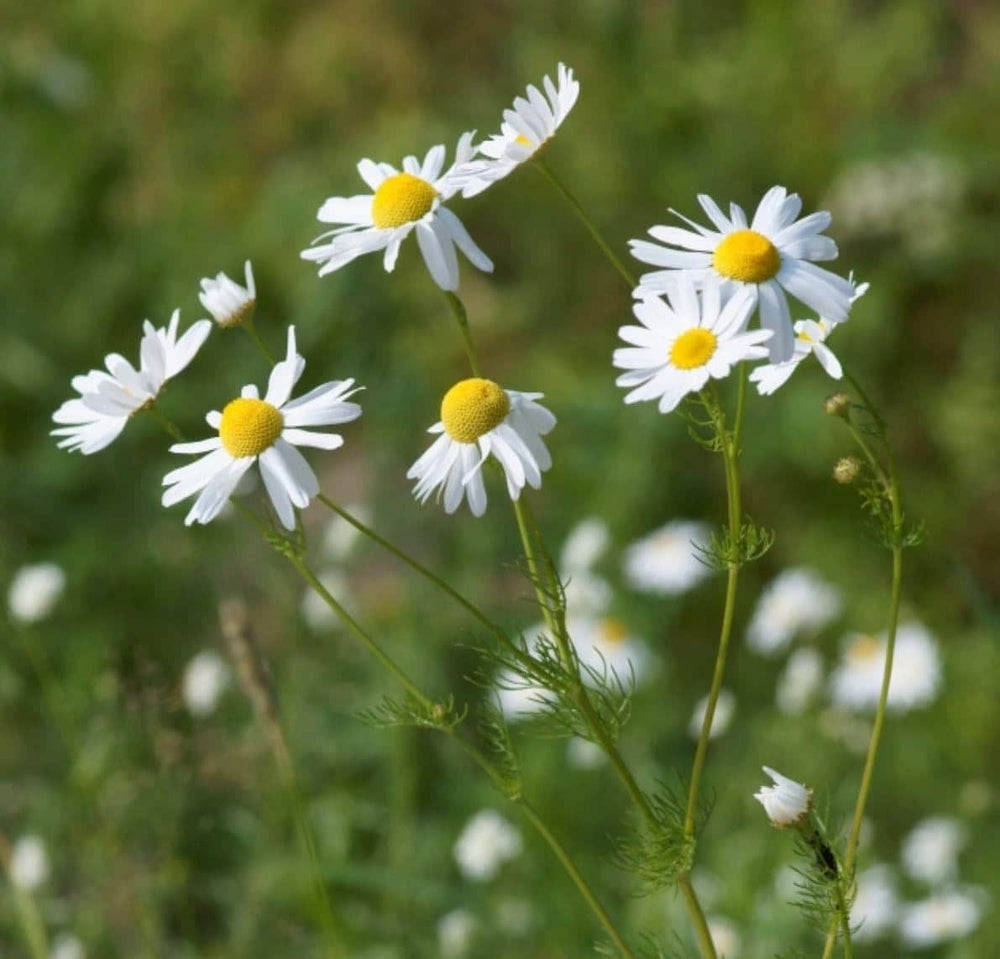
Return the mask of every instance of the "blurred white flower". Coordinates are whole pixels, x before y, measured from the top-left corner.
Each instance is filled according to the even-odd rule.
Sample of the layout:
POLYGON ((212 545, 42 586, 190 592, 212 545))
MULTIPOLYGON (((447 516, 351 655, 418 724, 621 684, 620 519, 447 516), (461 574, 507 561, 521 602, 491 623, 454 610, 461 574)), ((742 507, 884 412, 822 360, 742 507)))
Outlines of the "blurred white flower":
POLYGON ((28 892, 34 891, 48 880, 50 872, 48 856, 43 840, 38 835, 30 834, 16 840, 12 847, 9 868, 11 881, 15 886, 28 892))
POLYGON ((936 885, 957 879, 958 855, 967 842, 968 836, 965 825, 957 819, 941 816, 928 818, 920 822, 904 839, 901 850, 901 859, 904 870, 910 877, 932 885, 936 885))
POLYGON ((607 762, 607 757, 601 747, 594 743, 580 737, 572 737, 569 741, 567 748, 567 756, 569 764, 579 769, 592 770, 602 766, 607 762))
POLYGON ((798 825, 808 816, 812 803, 813 790, 765 766, 763 770, 770 778, 774 785, 761 787, 754 796, 762 805, 772 825, 778 828, 798 825))
POLYGON ((71 935, 63 934, 58 937, 53 943, 50 954, 50 959, 85 959, 86 955, 86 951, 80 940, 71 935))
POLYGON ((719 916, 714 916, 707 919, 708 927, 712 942, 720 959, 738 959, 741 948, 741 941, 737 926, 729 919, 719 916))
POLYGON ((797 649, 790 655, 785 668, 778 682, 776 693, 776 704, 779 711, 786 715, 798 715, 806 710, 815 696, 821 685, 823 676, 823 660, 819 652, 811 647, 802 647, 797 649))
POLYGON ((201 289, 199 300, 204 308, 208 311, 219 326, 224 328, 236 326, 246 321, 252 316, 256 303, 256 291, 251 264, 248 259, 245 263, 245 277, 246 287, 241 286, 231 279, 222 271, 213 278, 204 278, 200 281, 201 289))
POLYGON ((571 575, 577 572, 589 570, 605 553, 610 543, 610 533, 606 523, 598 517, 590 517, 581 521, 571 530, 566 539, 560 556, 559 567, 565 575, 571 575))
MULTIPOLYGON (((325 528, 322 539, 322 549, 326 558, 332 562, 342 562, 347 559, 362 534, 356 527, 338 515, 334 515, 325 528)), ((371 507, 358 503, 343 508, 366 526, 371 526, 373 517, 371 507)))
POLYGON ((15 620, 27 623, 37 622, 46 618, 51 612, 63 593, 66 580, 65 574, 61 567, 51 561, 24 566, 16 571, 8 591, 8 606, 10 614, 15 620))
POLYGON ((631 634, 623 623, 613 618, 572 617, 567 619, 567 627, 581 665, 609 677, 613 673, 627 685, 633 677, 638 686, 649 668, 649 652, 644 642, 631 634))
POLYGON ((818 631, 835 618, 842 607, 841 593, 812 570, 805 568, 790 568, 779 574, 765 589, 761 595, 747 631, 747 642, 756 652, 766 655, 774 655, 784 650, 799 632, 818 631))
MULTIPOLYGON (((715 739, 727 731, 733 719, 736 709, 736 697, 729 689, 721 688, 719 693, 709 735, 710 740, 715 739)), ((690 736, 697 740, 700 736, 708 704, 708 694, 696 703, 689 723, 688 730, 690 736)))
POLYGON ((199 653, 190 660, 185 669, 182 685, 182 695, 187 708, 195 717, 203 717, 212 713, 216 707, 219 698, 229 683, 229 669, 224 660, 214 651, 207 650, 199 653))
MULTIPOLYGON (((322 632, 338 627, 341 621, 337 615, 315 590, 307 588, 303 595, 300 610, 303 618, 311 629, 316 632, 322 632)), ((317 577, 321 583, 337 600, 341 605, 345 605, 345 597, 348 591, 348 583, 342 572, 335 568, 329 568, 318 572, 317 577)))
POLYGON ((676 595, 689 591, 712 572, 700 559, 698 550, 707 546, 711 531, 707 524, 689 520, 673 520, 627 547, 624 557, 624 571, 627 582, 635 590, 665 595, 676 595))
POLYGON ((526 900, 509 898, 503 900, 497 905, 496 914, 496 922, 498 927, 508 935, 520 937, 526 935, 531 929, 535 918, 531 903, 526 900))
POLYGON ((501 711, 508 722, 515 722, 526 719, 544 709, 546 704, 554 700, 553 694, 541 686, 525 685, 522 679, 504 671, 496 678, 495 685, 497 697, 501 711))
POLYGON ((904 944, 916 948, 928 948, 950 940, 966 936, 977 927, 984 911, 979 890, 954 889, 938 893, 923 901, 905 906, 899 921, 899 932, 904 944))
POLYGON ((588 570, 579 569, 568 572, 564 570, 561 575, 565 585, 566 605, 569 614, 576 617, 598 616, 606 612, 611 603, 613 593, 610 584, 602 577, 588 570))
POLYGON ((893 928, 898 918, 900 906, 896 889, 896 878, 892 868, 883 864, 876 864, 858 874, 856 894, 850 916, 852 929, 856 927, 853 937, 857 942, 871 942, 884 936, 893 928))
POLYGON ((476 933, 478 922, 472 913, 464 909, 456 909, 441 917, 437 925, 437 932, 439 948, 441 959, 460 959, 468 952, 476 933))
POLYGON ((467 879, 482 882, 494 879, 503 864, 519 856, 522 850, 521 832, 491 808, 479 812, 467 822, 454 847, 454 857, 461 872, 467 879))
MULTIPOLYGON (((941 680, 941 668, 936 640, 924 626, 918 623, 901 624, 898 629, 892 675, 888 698, 888 710, 899 713, 929 704, 937 695, 941 680)), ((833 702, 843 708, 862 711, 875 709, 879 700, 886 650, 886 638, 855 634, 845 639, 841 663, 831 678, 830 689, 833 702)))

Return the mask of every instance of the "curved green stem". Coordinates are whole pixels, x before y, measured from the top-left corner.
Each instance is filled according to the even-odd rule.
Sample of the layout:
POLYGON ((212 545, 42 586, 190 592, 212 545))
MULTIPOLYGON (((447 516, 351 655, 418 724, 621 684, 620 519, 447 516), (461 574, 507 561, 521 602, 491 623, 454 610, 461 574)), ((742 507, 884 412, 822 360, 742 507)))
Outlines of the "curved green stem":
POLYGON ((534 158, 534 166, 548 181, 569 205, 584 225, 602 252, 626 282, 631 289, 637 285, 635 278, 614 251, 599 229, 573 194, 557 176, 543 159, 536 154, 534 158))
POLYGON ((273 365, 276 363, 276 357, 256 329, 252 319, 246 318, 240 325, 248 334, 270 364, 273 365))
POLYGON ((184 442, 184 436, 181 430, 160 410, 155 401, 152 401, 149 405, 144 407, 144 410, 152 416, 171 438, 178 442, 184 442))
POLYGON ((448 291, 443 291, 446 299, 458 324, 472 372, 477 378, 481 375, 472 339, 467 313, 463 303, 455 293, 448 291))

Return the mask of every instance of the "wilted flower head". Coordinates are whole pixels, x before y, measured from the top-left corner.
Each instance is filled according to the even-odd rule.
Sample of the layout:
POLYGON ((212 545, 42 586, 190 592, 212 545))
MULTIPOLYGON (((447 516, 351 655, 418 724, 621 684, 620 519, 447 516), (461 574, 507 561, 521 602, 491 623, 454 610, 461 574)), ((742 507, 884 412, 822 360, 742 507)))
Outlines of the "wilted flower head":
POLYGON ((248 259, 245 263, 245 287, 241 286, 227 276, 224 272, 220 272, 213 278, 204 278, 200 281, 201 289, 199 299, 203 307, 208 311, 219 326, 225 328, 237 326, 251 319, 256 305, 256 291, 251 264, 248 259))
POLYGON ((26 623, 38 622, 46 618, 51 612, 63 593, 66 580, 65 574, 61 567, 51 561, 23 566, 17 570, 10 585, 7 598, 10 615, 16 620, 26 623))
POLYGON ((803 822, 810 812, 813 794, 812 790, 765 766, 763 770, 771 779, 774 785, 762 787, 754 796, 763 806, 771 824, 777 828, 796 826, 803 822))
POLYGON ((467 822, 454 847, 454 856, 459 869, 466 878, 476 881, 489 881, 495 877, 503 864, 519 856, 522 850, 521 833, 498 813, 490 808, 478 813, 467 822))

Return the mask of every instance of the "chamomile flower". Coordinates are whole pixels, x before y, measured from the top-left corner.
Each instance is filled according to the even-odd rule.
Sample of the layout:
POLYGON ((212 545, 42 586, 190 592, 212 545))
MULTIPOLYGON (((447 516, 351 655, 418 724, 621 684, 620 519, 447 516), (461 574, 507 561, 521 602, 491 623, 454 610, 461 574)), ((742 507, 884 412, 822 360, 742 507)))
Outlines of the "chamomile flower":
POLYGON ((630 241, 632 254, 637 260, 664 268, 641 276, 640 291, 661 292, 671 289, 680 277, 687 277, 700 286, 723 284, 729 293, 736 289, 746 290, 760 311, 761 326, 775 333, 769 344, 771 362, 785 362, 793 357, 794 337, 786 293, 791 295, 834 323, 846 320, 854 292, 851 282, 813 264, 834 259, 839 255, 835 241, 821 234, 831 223, 831 214, 822 210, 797 220, 802 207, 801 198, 776 185, 764 195, 750 224, 742 208, 732 203, 728 218, 711 198, 701 193, 699 202, 716 229, 710 230, 682 217, 694 230, 671 226, 653 226, 648 232, 658 243, 635 239, 630 241))
POLYGON ((620 327, 619 336, 632 346, 614 350, 613 366, 627 371, 616 379, 617 386, 633 388, 625 397, 626 404, 656 399, 660 413, 670 413, 688 393, 700 391, 711 378, 720 379, 728 375, 733 365, 743 360, 763 358, 767 351, 758 345, 772 336, 769 330, 743 331, 754 304, 753 297, 741 290, 723 303, 723 293, 718 285, 707 285, 699 295, 690 277, 680 276, 664 299, 658 296, 643 296, 633 305, 633 312, 642 325, 620 327))
POLYGON ((884 864, 876 864, 858 874, 855 899, 851 908, 850 917, 854 940, 861 942, 871 942, 883 937, 892 930, 899 917, 900 905, 897 889, 896 875, 890 867, 884 864))
POLYGON ((245 263, 245 288, 232 280, 223 272, 219 272, 215 278, 204 278, 200 281, 201 289, 199 300, 204 308, 209 312, 219 326, 225 328, 237 326, 251 318, 256 305, 256 289, 251 264, 248 259, 245 263))
POLYGON ((207 454, 195 461, 164 476, 163 506, 169 507, 197 493, 198 497, 185 520, 186 526, 196 522, 206 524, 217 516, 244 475, 257 461, 266 490, 282 525, 289 530, 296 528, 294 507, 305 508, 319 491, 318 478, 296 446, 334 450, 344 444, 340 434, 314 431, 305 427, 329 426, 350 422, 362 414, 359 405, 346 400, 357 391, 353 379, 327 382, 295 400, 289 398, 304 369, 306 361, 297 353, 294 328, 289 326, 286 358, 274 365, 263 401, 255 385, 244 386, 241 396, 228 403, 222 412, 212 411, 206 417, 209 426, 218 430, 218 437, 173 445, 170 452, 207 454))
POLYGON ((72 386, 81 396, 64 402, 53 415, 53 420, 62 426, 51 431, 51 435, 63 437, 57 446, 88 455, 102 450, 114 441, 134 414, 150 406, 156 399, 165 383, 183 370, 195 356, 210 332, 213 324, 207 320, 196 321, 178 340, 179 310, 175 310, 167 327, 154 328, 148 320, 143 323, 144 334, 140 343, 140 365, 138 370, 121 355, 114 353, 105 356, 106 371, 96 369, 73 378, 72 386))
POLYGON ((936 816, 922 820, 904 839, 901 850, 901 859, 904 869, 912 878, 937 886, 957 879, 959 854, 968 841, 968 831, 961 821, 950 817, 936 816))
MULTIPOLYGON (((838 323, 821 317, 815 320, 799 320, 794 325, 795 339, 792 358, 782 363, 768 363, 755 368, 750 375, 750 382, 755 382, 759 395, 771 395, 787 381, 800 363, 810 355, 814 355, 822 368, 831 378, 839 380, 843 374, 842 366, 837 358, 826 344, 827 339, 838 323)), ((856 287, 852 302, 865 294, 870 285, 863 282, 856 287)))
POLYGON ((453 848, 453 854, 459 869, 465 878, 479 882, 485 882, 494 879, 504 864, 518 857, 522 851, 522 838, 519 830, 493 809, 484 809, 471 818, 464 827, 453 848))
POLYGON ((460 381, 445 394, 441 404, 441 420, 427 430, 440 435, 408 471, 407 478, 416 479, 414 494, 422 504, 434 493, 443 491, 446 513, 453 513, 467 497, 472 514, 479 517, 486 511, 487 499, 482 473, 483 462, 492 454, 500 464, 506 476, 508 492, 512 500, 517 500, 525 484, 537 489, 541 487, 541 474, 551 466, 551 457, 542 439, 556 424, 556 416, 536 402, 543 394, 505 390, 491 380, 476 377, 460 381))
POLYGON ((478 194, 531 158, 549 142, 574 106, 579 95, 579 83, 574 79, 572 70, 560 62, 555 83, 547 74, 542 81, 544 94, 535 85, 528 85, 525 97, 516 97, 512 108, 504 111, 500 132, 491 136, 479 146, 479 152, 488 159, 470 162, 463 171, 462 195, 467 198, 478 194))
POLYGON ((422 255, 434 281, 444 290, 455 291, 459 287, 458 249, 480 270, 492 273, 493 263, 472 239, 458 217, 442 204, 459 190, 462 180, 456 175, 475 154, 470 132, 459 139, 454 165, 444 172, 445 146, 438 145, 429 150, 422 163, 414 156, 406 156, 399 171, 390 164, 364 159, 358 163, 358 173, 373 193, 326 199, 316 215, 322 223, 343 224, 317 237, 313 246, 301 252, 302 258, 320 263, 319 275, 323 276, 340 268, 362 255, 384 250, 383 265, 388 273, 394 269, 400 246, 409 234, 415 231, 422 255))
POLYGON ((709 545, 711 531, 707 524, 696 521, 679 519, 671 521, 631 544, 625 551, 623 564, 626 580, 634 590, 662 595, 678 595, 688 591, 709 575, 711 571, 701 560, 701 551, 709 545))
POLYGON ((763 806, 772 826, 778 829, 801 824, 808 816, 812 805, 813 791, 804 785, 788 778, 765 765, 763 769, 774 785, 761 787, 754 796, 763 806))
POLYGON ((810 568, 793 567, 785 570, 769 583, 761 595, 747 629, 747 641, 751 648, 763 655, 776 655, 785 650, 795 636, 801 632, 815 632, 827 625, 839 614, 843 604, 840 591, 810 568))
POLYGON ((956 888, 939 892, 922 901, 908 905, 902 911, 899 921, 899 933, 905 945, 912 948, 930 948, 953 939, 965 937, 975 930, 983 916, 986 897, 981 890, 974 888, 956 888))

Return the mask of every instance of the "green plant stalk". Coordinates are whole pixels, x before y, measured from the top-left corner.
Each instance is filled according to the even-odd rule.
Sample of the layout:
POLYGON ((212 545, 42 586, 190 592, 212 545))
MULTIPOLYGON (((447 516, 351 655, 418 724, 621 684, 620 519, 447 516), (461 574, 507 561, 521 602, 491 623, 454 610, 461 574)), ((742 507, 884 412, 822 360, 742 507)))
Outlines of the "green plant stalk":
POLYGON ((533 162, 534 167, 541 173, 568 204, 586 228, 602 252, 622 277, 630 288, 637 286, 635 278, 614 251, 599 229, 573 194, 540 156, 536 153, 533 162))
POLYGON ((472 338, 466 310, 463 303, 456 294, 450 291, 443 291, 446 299, 456 320, 463 338, 464 347, 474 376, 479 377, 481 375, 472 338))
POLYGON ((248 318, 239 324, 248 334, 270 364, 273 365, 276 363, 276 357, 256 329, 252 319, 248 318))

